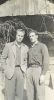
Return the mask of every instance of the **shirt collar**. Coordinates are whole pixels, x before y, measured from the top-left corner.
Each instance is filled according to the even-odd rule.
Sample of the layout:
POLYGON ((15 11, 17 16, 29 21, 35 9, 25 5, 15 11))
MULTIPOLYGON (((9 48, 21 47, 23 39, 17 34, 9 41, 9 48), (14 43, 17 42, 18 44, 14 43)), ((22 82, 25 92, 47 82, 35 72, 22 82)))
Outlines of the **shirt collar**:
POLYGON ((31 46, 34 47, 37 43, 38 45, 38 40, 31 46))
POLYGON ((23 43, 22 42, 20 46, 15 40, 14 44, 18 47, 21 48, 23 43))

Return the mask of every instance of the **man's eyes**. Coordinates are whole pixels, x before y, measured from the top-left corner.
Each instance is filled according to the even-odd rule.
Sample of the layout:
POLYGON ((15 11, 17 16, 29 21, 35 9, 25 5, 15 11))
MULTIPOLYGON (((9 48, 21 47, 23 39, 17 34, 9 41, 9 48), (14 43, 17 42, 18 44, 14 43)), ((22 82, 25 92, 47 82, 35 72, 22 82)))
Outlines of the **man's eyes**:
POLYGON ((20 37, 25 37, 23 36, 17 35, 20 37))

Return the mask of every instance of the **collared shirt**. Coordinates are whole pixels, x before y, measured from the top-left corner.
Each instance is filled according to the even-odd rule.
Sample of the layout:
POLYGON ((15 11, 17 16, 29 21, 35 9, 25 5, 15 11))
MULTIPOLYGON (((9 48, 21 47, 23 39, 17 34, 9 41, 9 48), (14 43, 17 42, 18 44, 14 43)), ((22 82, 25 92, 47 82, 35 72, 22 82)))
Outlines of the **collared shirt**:
POLYGON ((32 46, 33 47, 38 43, 38 39, 32 46))
POLYGON ((16 56, 15 65, 18 66, 16 65, 21 65, 21 50, 22 44, 18 45, 20 44, 16 44, 18 43, 15 41, 16 49, 16 56))
POLYGON ((16 50, 16 58, 15 63, 16 67, 18 65, 20 65, 22 70, 25 72, 27 68, 27 54, 29 49, 28 49, 27 45, 26 45, 23 43, 20 44, 22 45, 18 45, 16 41, 15 40, 16 50))
POLYGON ((21 47, 16 46, 16 58, 15 65, 21 65, 21 47))
POLYGON ((32 46, 29 51, 29 64, 38 62, 40 65, 41 67, 42 65, 43 72, 42 73, 44 74, 48 68, 49 64, 49 57, 48 50, 45 44, 38 42, 36 43, 34 43, 36 44, 32 46))

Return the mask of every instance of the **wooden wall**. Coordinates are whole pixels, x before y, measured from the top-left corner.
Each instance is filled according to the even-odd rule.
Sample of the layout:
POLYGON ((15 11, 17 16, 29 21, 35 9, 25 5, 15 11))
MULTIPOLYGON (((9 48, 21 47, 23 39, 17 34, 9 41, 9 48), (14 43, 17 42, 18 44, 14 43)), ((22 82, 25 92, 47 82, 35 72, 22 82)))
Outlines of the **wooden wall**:
MULTIPOLYGON (((11 16, 14 15, 12 16, 19 15, 30 15, 43 14, 50 14, 49 3, 48 4, 47 0, 8 0, 8 1, 1 5, 0 6, 0 16, 11 16)), ((52 7, 52 9, 53 9, 53 8, 52 7)))

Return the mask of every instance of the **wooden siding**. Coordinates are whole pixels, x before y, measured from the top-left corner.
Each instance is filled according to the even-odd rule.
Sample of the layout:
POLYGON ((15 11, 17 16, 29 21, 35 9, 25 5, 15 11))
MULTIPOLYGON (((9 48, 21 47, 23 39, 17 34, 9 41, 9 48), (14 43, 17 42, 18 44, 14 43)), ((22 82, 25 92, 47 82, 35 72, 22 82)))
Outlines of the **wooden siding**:
MULTIPOLYGON (((49 2, 47 0, 9 0, 7 2, 1 5, 0 5, 0 16, 15 16, 15 15, 36 15, 36 14, 50 14, 52 12, 52 13, 54 13, 52 12, 53 10, 50 10, 50 8, 52 8, 53 9, 53 7, 51 5, 49 5, 49 2), (49 8, 49 7, 51 7, 49 8), (52 11, 50 12, 50 11, 52 11)), ((50 3, 51 4, 51 3, 50 3)))

